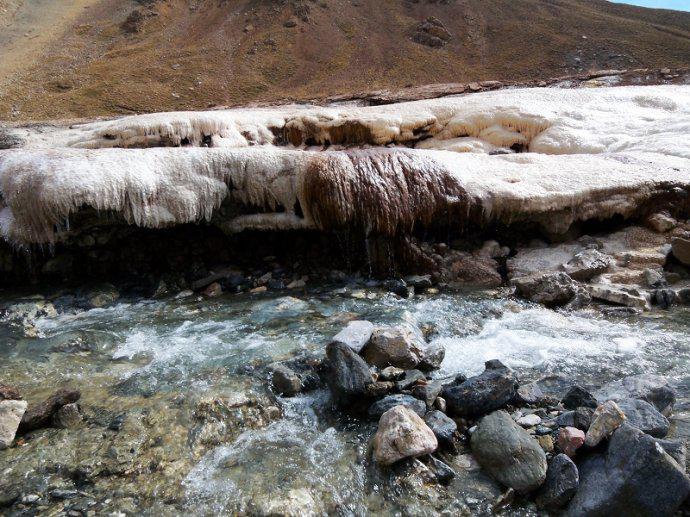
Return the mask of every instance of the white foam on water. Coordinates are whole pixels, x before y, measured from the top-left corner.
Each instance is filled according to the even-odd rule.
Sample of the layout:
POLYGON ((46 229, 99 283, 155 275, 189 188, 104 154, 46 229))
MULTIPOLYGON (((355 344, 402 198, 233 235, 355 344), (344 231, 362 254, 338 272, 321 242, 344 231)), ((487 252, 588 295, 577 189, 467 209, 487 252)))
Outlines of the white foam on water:
POLYGON ((464 337, 440 337, 434 341, 446 347, 446 356, 442 366, 442 374, 463 373, 467 375, 475 375, 483 371, 485 360, 498 359, 511 367, 520 369, 533 368, 552 373, 575 374, 610 367, 617 367, 623 372, 628 368, 641 368, 652 365, 648 354, 656 343, 682 340, 683 336, 677 336, 649 325, 634 325, 624 322, 613 322, 588 314, 557 312, 542 308, 530 308, 517 312, 508 312, 496 319, 486 319, 479 333, 464 337))

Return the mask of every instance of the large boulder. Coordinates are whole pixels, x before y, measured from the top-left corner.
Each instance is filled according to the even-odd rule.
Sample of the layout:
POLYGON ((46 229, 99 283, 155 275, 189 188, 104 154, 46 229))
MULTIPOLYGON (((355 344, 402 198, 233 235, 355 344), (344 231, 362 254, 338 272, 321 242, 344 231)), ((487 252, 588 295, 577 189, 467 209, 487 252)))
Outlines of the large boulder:
POLYGON ((672 515, 690 494, 690 480, 683 470, 672 457, 668 455, 655 439, 628 425, 624 424, 614 432, 604 453, 588 455, 578 466, 580 474, 580 487, 567 509, 566 515, 575 517, 586 515, 590 517, 618 515, 648 516, 650 517, 672 515))
POLYGON ((393 366, 405 369, 416 368, 424 356, 427 346, 420 331, 412 326, 379 328, 374 330, 369 341, 362 350, 361 354, 369 364, 382 368, 393 366))
POLYGON ((379 465, 387 466, 405 458, 422 456, 433 453, 438 447, 438 442, 433 432, 416 413, 404 406, 396 406, 387 411, 381 416, 378 429, 374 437, 373 447, 375 459, 379 465))
POLYGON ((348 345, 336 341, 328 344, 326 350, 328 372, 327 381, 334 399, 342 405, 361 402, 362 398, 367 397, 368 393, 367 386, 374 382, 368 366, 361 357, 354 352, 348 345))
POLYGON ((371 322, 363 320, 357 320, 355 321, 350 321, 347 326, 335 335, 331 340, 346 344, 358 354, 367 343, 371 337, 375 327, 371 322))
POLYGON ((382 399, 377 401, 370 406, 368 412, 369 416, 373 418, 378 419, 386 412, 396 406, 404 406, 415 412, 418 416, 423 417, 426 411, 426 404, 422 401, 410 395, 402 394, 395 394, 387 396, 382 399))
POLYGON ((443 397, 446 401, 449 413, 460 416, 469 417, 482 415, 503 407, 515 397, 518 386, 518 380, 516 374, 509 368, 498 361, 488 361, 485 365, 485 371, 479 375, 468 379, 461 383, 448 386, 443 390, 443 397))
POLYGON ((14 400, 6 399, 0 401, 0 450, 5 449, 11 446, 13 442, 23 416, 27 408, 27 402, 22 400, 14 400))
POLYGON ((609 400, 618 401, 629 398, 644 400, 655 406, 658 411, 667 416, 671 414, 675 400, 675 391, 668 385, 668 381, 662 376, 654 374, 638 374, 640 375, 629 376, 603 386, 600 390, 595 393, 596 398, 600 401, 604 401, 609 400))
POLYGON ((554 512, 565 506, 573 497, 578 490, 579 482, 579 473, 576 465, 566 454, 559 454, 551 460, 548 467, 546 479, 536 496, 536 503, 539 508, 554 512))
POLYGON ((526 431, 517 425, 508 413, 504 411, 497 411, 482 418, 471 438, 471 445, 472 451, 480 465, 502 484, 517 491, 529 491, 537 489, 545 481, 547 469, 547 461, 545 453, 536 440, 526 431))
POLYGON ((578 253, 569 261, 562 266, 564 270, 572 279, 580 281, 587 281, 600 274, 606 272, 613 262, 612 257, 604 254, 595 249, 588 249, 578 253))
POLYGON ((664 438, 668 433, 670 425, 668 419, 659 412, 656 408, 646 401, 637 399, 623 399, 618 401, 618 406, 625 415, 627 423, 636 428, 652 436, 659 438, 664 438))
POLYGON ((521 297, 548 307, 554 307, 566 305, 574 299, 581 290, 578 285, 570 276, 563 272, 555 272, 532 275, 527 277, 514 278, 512 281, 516 288, 516 294, 521 297))
POLYGON ((592 299, 606 302, 614 305, 618 305, 637 309, 646 310, 650 309, 650 299, 646 294, 635 288, 623 287, 614 287, 609 285, 599 284, 597 285, 592 285, 588 287, 589 293, 592 299))

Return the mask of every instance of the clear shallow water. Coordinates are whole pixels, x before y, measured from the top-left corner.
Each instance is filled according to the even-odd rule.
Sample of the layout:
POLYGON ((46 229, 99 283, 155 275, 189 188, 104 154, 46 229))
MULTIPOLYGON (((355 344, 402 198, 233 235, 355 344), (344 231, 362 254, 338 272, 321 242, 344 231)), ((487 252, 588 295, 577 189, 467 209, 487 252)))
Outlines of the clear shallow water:
MULTIPOLYGON (((437 376, 480 373, 486 360, 498 358, 519 371, 523 378, 534 379, 549 375, 565 375, 570 381, 596 387, 610 380, 637 373, 662 373, 680 389, 679 408, 687 407, 690 383, 690 312, 684 311, 623 318, 606 318, 597 312, 557 312, 485 294, 441 295, 403 300, 377 292, 350 292, 322 290, 293 297, 236 295, 209 300, 144 301, 37 320, 38 338, 25 338, 18 329, 4 325, 0 353, 4 380, 19 387, 31 402, 68 381, 83 390, 82 402, 116 412, 125 407, 130 411, 161 412, 160 418, 180 427, 168 454, 185 459, 175 474, 157 483, 174 485, 171 501, 177 511, 206 514, 230 511, 255 513, 286 512, 285 508, 318 508, 317 513, 359 514, 408 512, 428 515, 455 504, 481 514, 482 510, 471 506, 494 494, 478 472, 461 472, 442 498, 422 487, 390 485, 390 480, 367 465, 367 444, 376 424, 360 424, 332 415, 326 391, 278 401, 285 417, 261 429, 238 431, 227 441, 199 451, 186 447, 186 427, 193 425, 194 406, 200 398, 224 393, 262 390, 262 380, 253 366, 291 357, 298 350, 322 350, 326 342, 351 319, 367 319, 378 324, 408 322, 418 324, 447 349, 446 358, 437 376)), ((142 511, 153 507, 144 498, 137 507, 142 511)))

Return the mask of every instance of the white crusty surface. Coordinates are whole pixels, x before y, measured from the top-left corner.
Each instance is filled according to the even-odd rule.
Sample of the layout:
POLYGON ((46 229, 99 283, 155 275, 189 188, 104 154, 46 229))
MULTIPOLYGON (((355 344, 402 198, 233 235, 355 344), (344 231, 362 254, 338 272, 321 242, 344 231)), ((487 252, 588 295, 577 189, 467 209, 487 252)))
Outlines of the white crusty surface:
POLYGON ((346 220, 366 221, 367 210, 375 206, 379 217, 391 219, 386 231, 406 231, 399 206, 414 207, 419 191, 427 192, 434 203, 463 203, 480 207, 485 221, 535 221, 552 231, 565 231, 573 221, 632 214, 653 195, 670 188, 690 189, 690 86, 645 86, 573 89, 509 89, 462 96, 373 107, 340 106, 330 107, 296 106, 225 111, 160 113, 69 126, 17 127, 5 130, 25 141, 22 148, 0 151, 1 229, 5 238, 16 244, 52 242, 71 214, 83 207, 119 212, 131 223, 152 228, 210 219, 225 198, 257 210, 221 223, 225 230, 323 228, 329 224, 316 214, 327 204, 346 220), (445 183, 444 189, 433 189, 437 182, 445 183), (303 215, 294 213, 298 201, 303 215), (319 177, 319 193, 312 178, 319 177), (511 147, 525 152, 512 154, 511 147))

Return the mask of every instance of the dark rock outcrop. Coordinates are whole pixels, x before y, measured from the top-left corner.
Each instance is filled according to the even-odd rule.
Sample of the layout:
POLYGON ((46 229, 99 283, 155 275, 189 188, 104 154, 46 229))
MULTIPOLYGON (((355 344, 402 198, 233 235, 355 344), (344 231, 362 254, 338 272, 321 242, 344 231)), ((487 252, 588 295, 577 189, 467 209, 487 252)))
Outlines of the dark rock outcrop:
POLYGON ((443 397, 446 401, 449 413, 460 416, 479 416, 503 407, 514 398, 518 387, 517 375, 509 368, 498 361, 488 361, 484 372, 478 376, 472 377, 458 385, 451 385, 446 387, 443 392, 443 397))
POLYGON ((550 511, 556 511, 565 506, 573 497, 578 490, 579 482, 579 473, 576 465, 566 454, 558 454, 549 463, 545 482, 537 494, 536 501, 538 507, 550 511))
POLYGON ((362 402, 362 398, 367 396, 367 386, 374 382, 368 366, 361 357, 354 352, 348 345, 338 342, 332 342, 327 345, 326 351, 327 361, 327 376, 326 381, 336 402, 343 405, 362 402))

